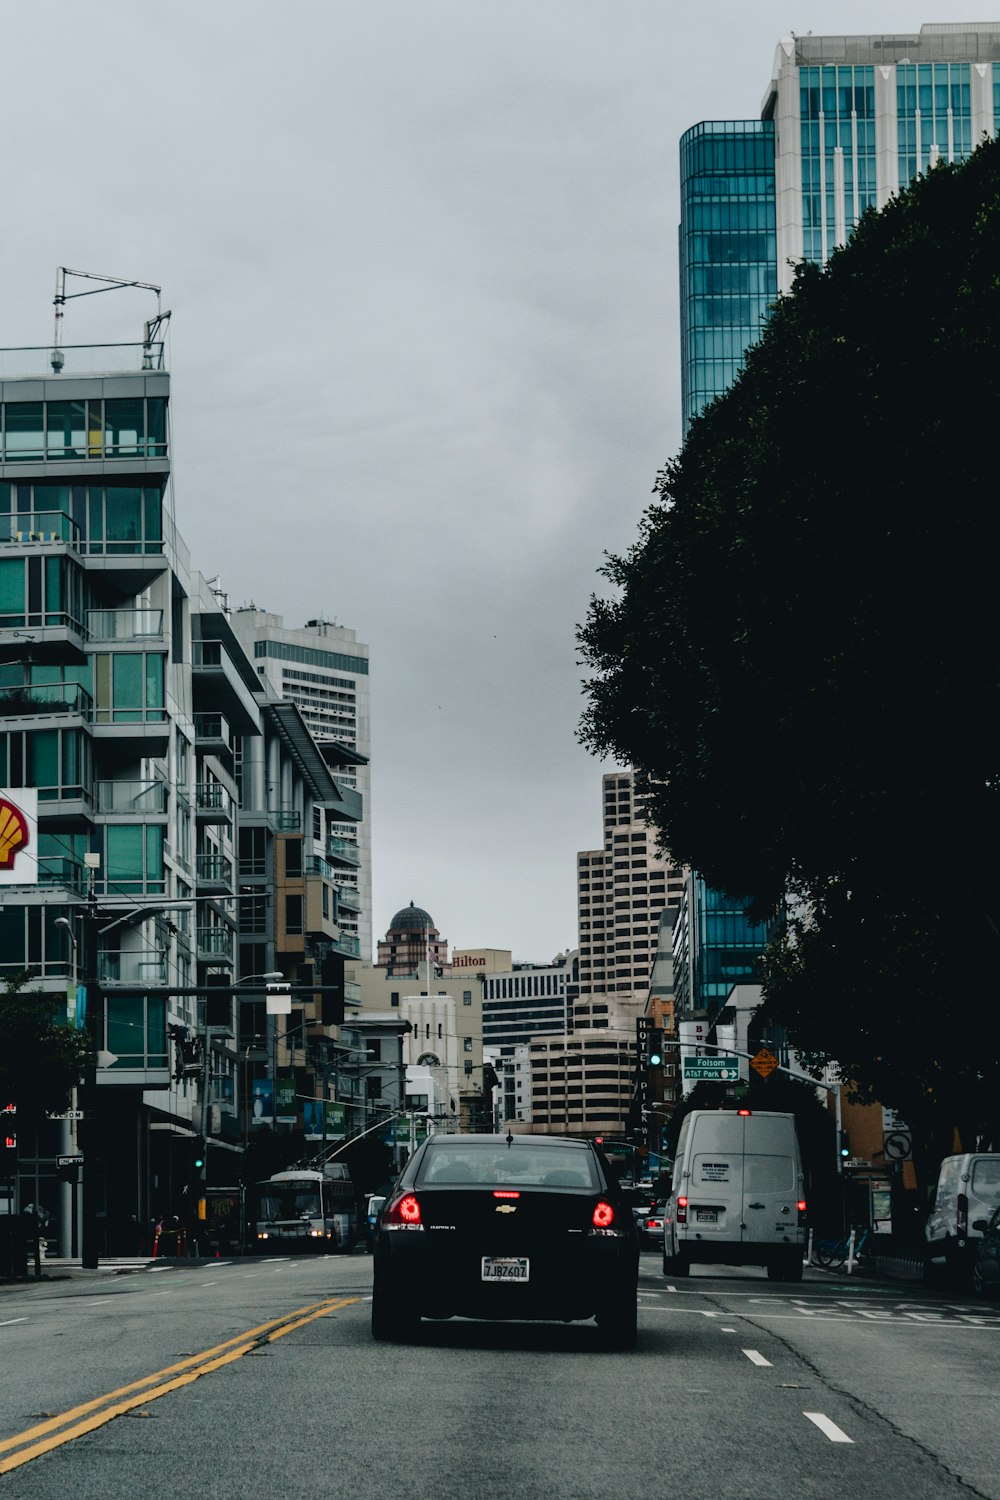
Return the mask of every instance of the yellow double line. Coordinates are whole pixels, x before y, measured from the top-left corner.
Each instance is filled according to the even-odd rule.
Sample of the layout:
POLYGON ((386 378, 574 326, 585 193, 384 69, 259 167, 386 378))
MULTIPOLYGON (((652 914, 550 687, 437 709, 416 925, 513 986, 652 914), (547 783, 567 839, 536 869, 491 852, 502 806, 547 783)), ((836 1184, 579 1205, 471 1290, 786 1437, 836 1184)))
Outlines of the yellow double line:
POLYGON ((311 1304, 251 1329, 233 1338, 51 1418, 0 1442, 0 1454, 10 1455, 0 1458, 0 1474, 7 1473, 58 1447, 90 1432, 133 1409, 192 1383, 203 1376, 234 1362, 263 1343, 271 1342, 329 1313, 358 1301, 357 1296, 311 1304))

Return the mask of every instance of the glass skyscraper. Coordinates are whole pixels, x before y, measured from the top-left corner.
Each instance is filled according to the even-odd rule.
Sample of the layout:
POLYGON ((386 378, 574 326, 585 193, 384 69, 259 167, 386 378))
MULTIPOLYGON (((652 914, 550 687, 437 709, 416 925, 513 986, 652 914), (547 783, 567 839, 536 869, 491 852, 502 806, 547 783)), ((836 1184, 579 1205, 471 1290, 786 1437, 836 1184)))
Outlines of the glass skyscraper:
MULTIPOLYGON (((682 402, 685 429, 706 405, 730 388, 778 293, 791 288, 794 265, 804 259, 822 264, 847 239, 867 207, 881 208, 916 175, 941 161, 959 162, 1000 125, 1000 23, 924 25, 914 34, 787 38, 779 43, 759 120, 706 121, 689 128, 680 141, 681 210, 679 235, 682 402)), ((773 928, 749 921, 745 905, 690 876, 674 933, 674 976, 679 1015, 701 1013, 714 1020, 734 984, 749 982, 773 928)))
POLYGON ((759 120, 701 122, 686 132, 680 143, 681 189, 680 252, 682 399, 685 425, 731 384, 777 293, 790 289, 794 265, 805 258, 820 264, 846 240, 867 207, 881 208, 916 175, 940 161, 959 162, 1000 125, 1000 22, 931 24, 914 34, 785 38, 779 43, 759 120))

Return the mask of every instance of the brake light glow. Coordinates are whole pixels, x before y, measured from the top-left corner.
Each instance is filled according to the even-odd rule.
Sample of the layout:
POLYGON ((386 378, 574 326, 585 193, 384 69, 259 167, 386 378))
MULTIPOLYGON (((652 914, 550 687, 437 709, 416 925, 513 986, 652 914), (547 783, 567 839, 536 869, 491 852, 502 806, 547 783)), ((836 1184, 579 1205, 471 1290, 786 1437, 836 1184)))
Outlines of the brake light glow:
POLYGON ((676 1223, 681 1224, 686 1224, 687 1220, 688 1198, 685 1196, 678 1196, 677 1201, 676 1223))
POLYGON ((520 1191, 514 1190, 494 1190, 493 1193, 494 1198, 501 1199, 519 1199, 520 1195, 520 1191))
POLYGON ((798 1200, 796 1205, 798 1213, 798 1219, 799 1223, 803 1223, 805 1220, 807 1208, 807 1201, 804 1199, 798 1200))
POLYGON ((737 1110, 737 1115, 746 1117, 751 1116, 752 1112, 750 1109, 742 1108, 737 1110))
POLYGON ((600 1200, 594 1208, 592 1216, 592 1223, 595 1228, 606 1229, 612 1225, 615 1216, 613 1206, 604 1200, 600 1200))
POLYGON ((419 1201, 413 1193, 407 1193, 396 1200, 389 1206, 384 1219, 384 1228, 414 1228, 421 1227, 421 1213, 419 1201))

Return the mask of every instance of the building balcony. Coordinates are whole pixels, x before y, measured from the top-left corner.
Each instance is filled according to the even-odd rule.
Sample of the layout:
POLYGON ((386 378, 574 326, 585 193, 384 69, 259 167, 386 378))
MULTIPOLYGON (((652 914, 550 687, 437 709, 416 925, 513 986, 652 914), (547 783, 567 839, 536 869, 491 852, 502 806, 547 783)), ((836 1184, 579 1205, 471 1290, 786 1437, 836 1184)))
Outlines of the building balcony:
POLYGON ((360 939, 342 931, 332 942, 332 946, 335 951, 349 957, 360 958, 360 939))
POLYGON ((195 799, 196 816, 199 822, 209 824, 228 823, 232 815, 232 799, 228 789, 218 782, 198 783, 196 788, 195 799))
POLYGON ((361 899, 359 893, 355 887, 347 885, 337 885, 337 900, 338 908, 344 912, 360 914, 362 907, 361 899))
POLYGON ((97 958, 99 983, 107 985, 127 985, 134 988, 144 989, 149 986, 162 986, 167 982, 167 951, 143 950, 138 951, 98 951, 97 958))
POLYGON ((233 747, 233 731, 227 719, 220 714, 196 713, 193 716, 195 730, 196 748, 203 753, 215 754, 225 759, 227 763, 231 762, 233 747))
POLYGON ((196 706, 200 700, 221 707, 239 735, 256 734, 260 732, 260 711, 253 694, 222 640, 202 639, 192 641, 192 668, 196 706))
POLYGON ((167 811, 167 786, 165 782, 156 780, 141 781, 99 781, 96 785, 98 814, 105 816, 121 815, 133 819, 146 816, 157 817, 165 816, 167 811))
POLYGON ((0 514, 0 546, 4 551, 45 546, 49 547, 57 543, 63 543, 80 551, 81 529, 64 510, 0 514))
MULTIPOLYGON (((62 856, 39 856, 37 864, 38 878, 38 885, 46 887, 60 887, 82 896, 88 887, 88 872, 82 864, 73 859, 62 856)), ((11 886, 5 886, 5 892, 9 892, 11 886)))
POLYGON ((93 700, 88 692, 79 684, 68 682, 46 684, 28 684, 0 689, 0 717, 8 719, 31 719, 39 717, 75 717, 89 724, 93 722, 94 710, 93 700))
POLYGON ((357 844, 350 841, 330 836, 327 841, 326 850, 327 857, 332 863, 350 867, 359 867, 361 862, 359 848, 357 844))
POLYGON ((198 890, 204 892, 231 893, 233 885, 233 863, 227 856, 211 854, 200 854, 196 860, 196 875, 198 890))
POLYGON ((218 926, 198 926, 196 936, 196 947, 198 962, 213 963, 233 963, 234 941, 233 933, 229 929, 218 926))
POLYGON ((170 728, 166 708, 130 709, 105 709, 96 710, 93 721, 93 732, 97 739, 110 742, 139 756, 160 757, 168 753, 170 728))
POLYGON ((276 832, 295 832, 300 830, 302 818, 301 812, 289 809, 285 810, 269 811, 267 815, 276 832))
POLYGON ((113 642, 117 643, 134 642, 163 642, 163 611, 159 609, 92 609, 87 611, 87 630, 90 641, 94 643, 113 642))
POLYGON ((320 876, 332 884, 335 880, 334 870, 330 862, 322 858, 314 856, 306 858, 304 862, 304 874, 312 876, 320 876))

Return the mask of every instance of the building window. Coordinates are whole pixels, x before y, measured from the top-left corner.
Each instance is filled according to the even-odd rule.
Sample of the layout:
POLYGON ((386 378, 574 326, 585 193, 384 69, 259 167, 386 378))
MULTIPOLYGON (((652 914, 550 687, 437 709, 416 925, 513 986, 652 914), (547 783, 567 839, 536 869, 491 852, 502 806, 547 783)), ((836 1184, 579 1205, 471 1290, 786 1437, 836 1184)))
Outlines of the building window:
POLYGON ((466 1052, 472 1052, 473 1048, 473 1040, 470 1036, 463 1039, 463 1050, 466 1052))
POLYGON ((300 935, 304 932, 303 923, 303 898, 299 896, 285 896, 285 927, 287 935, 300 935))

